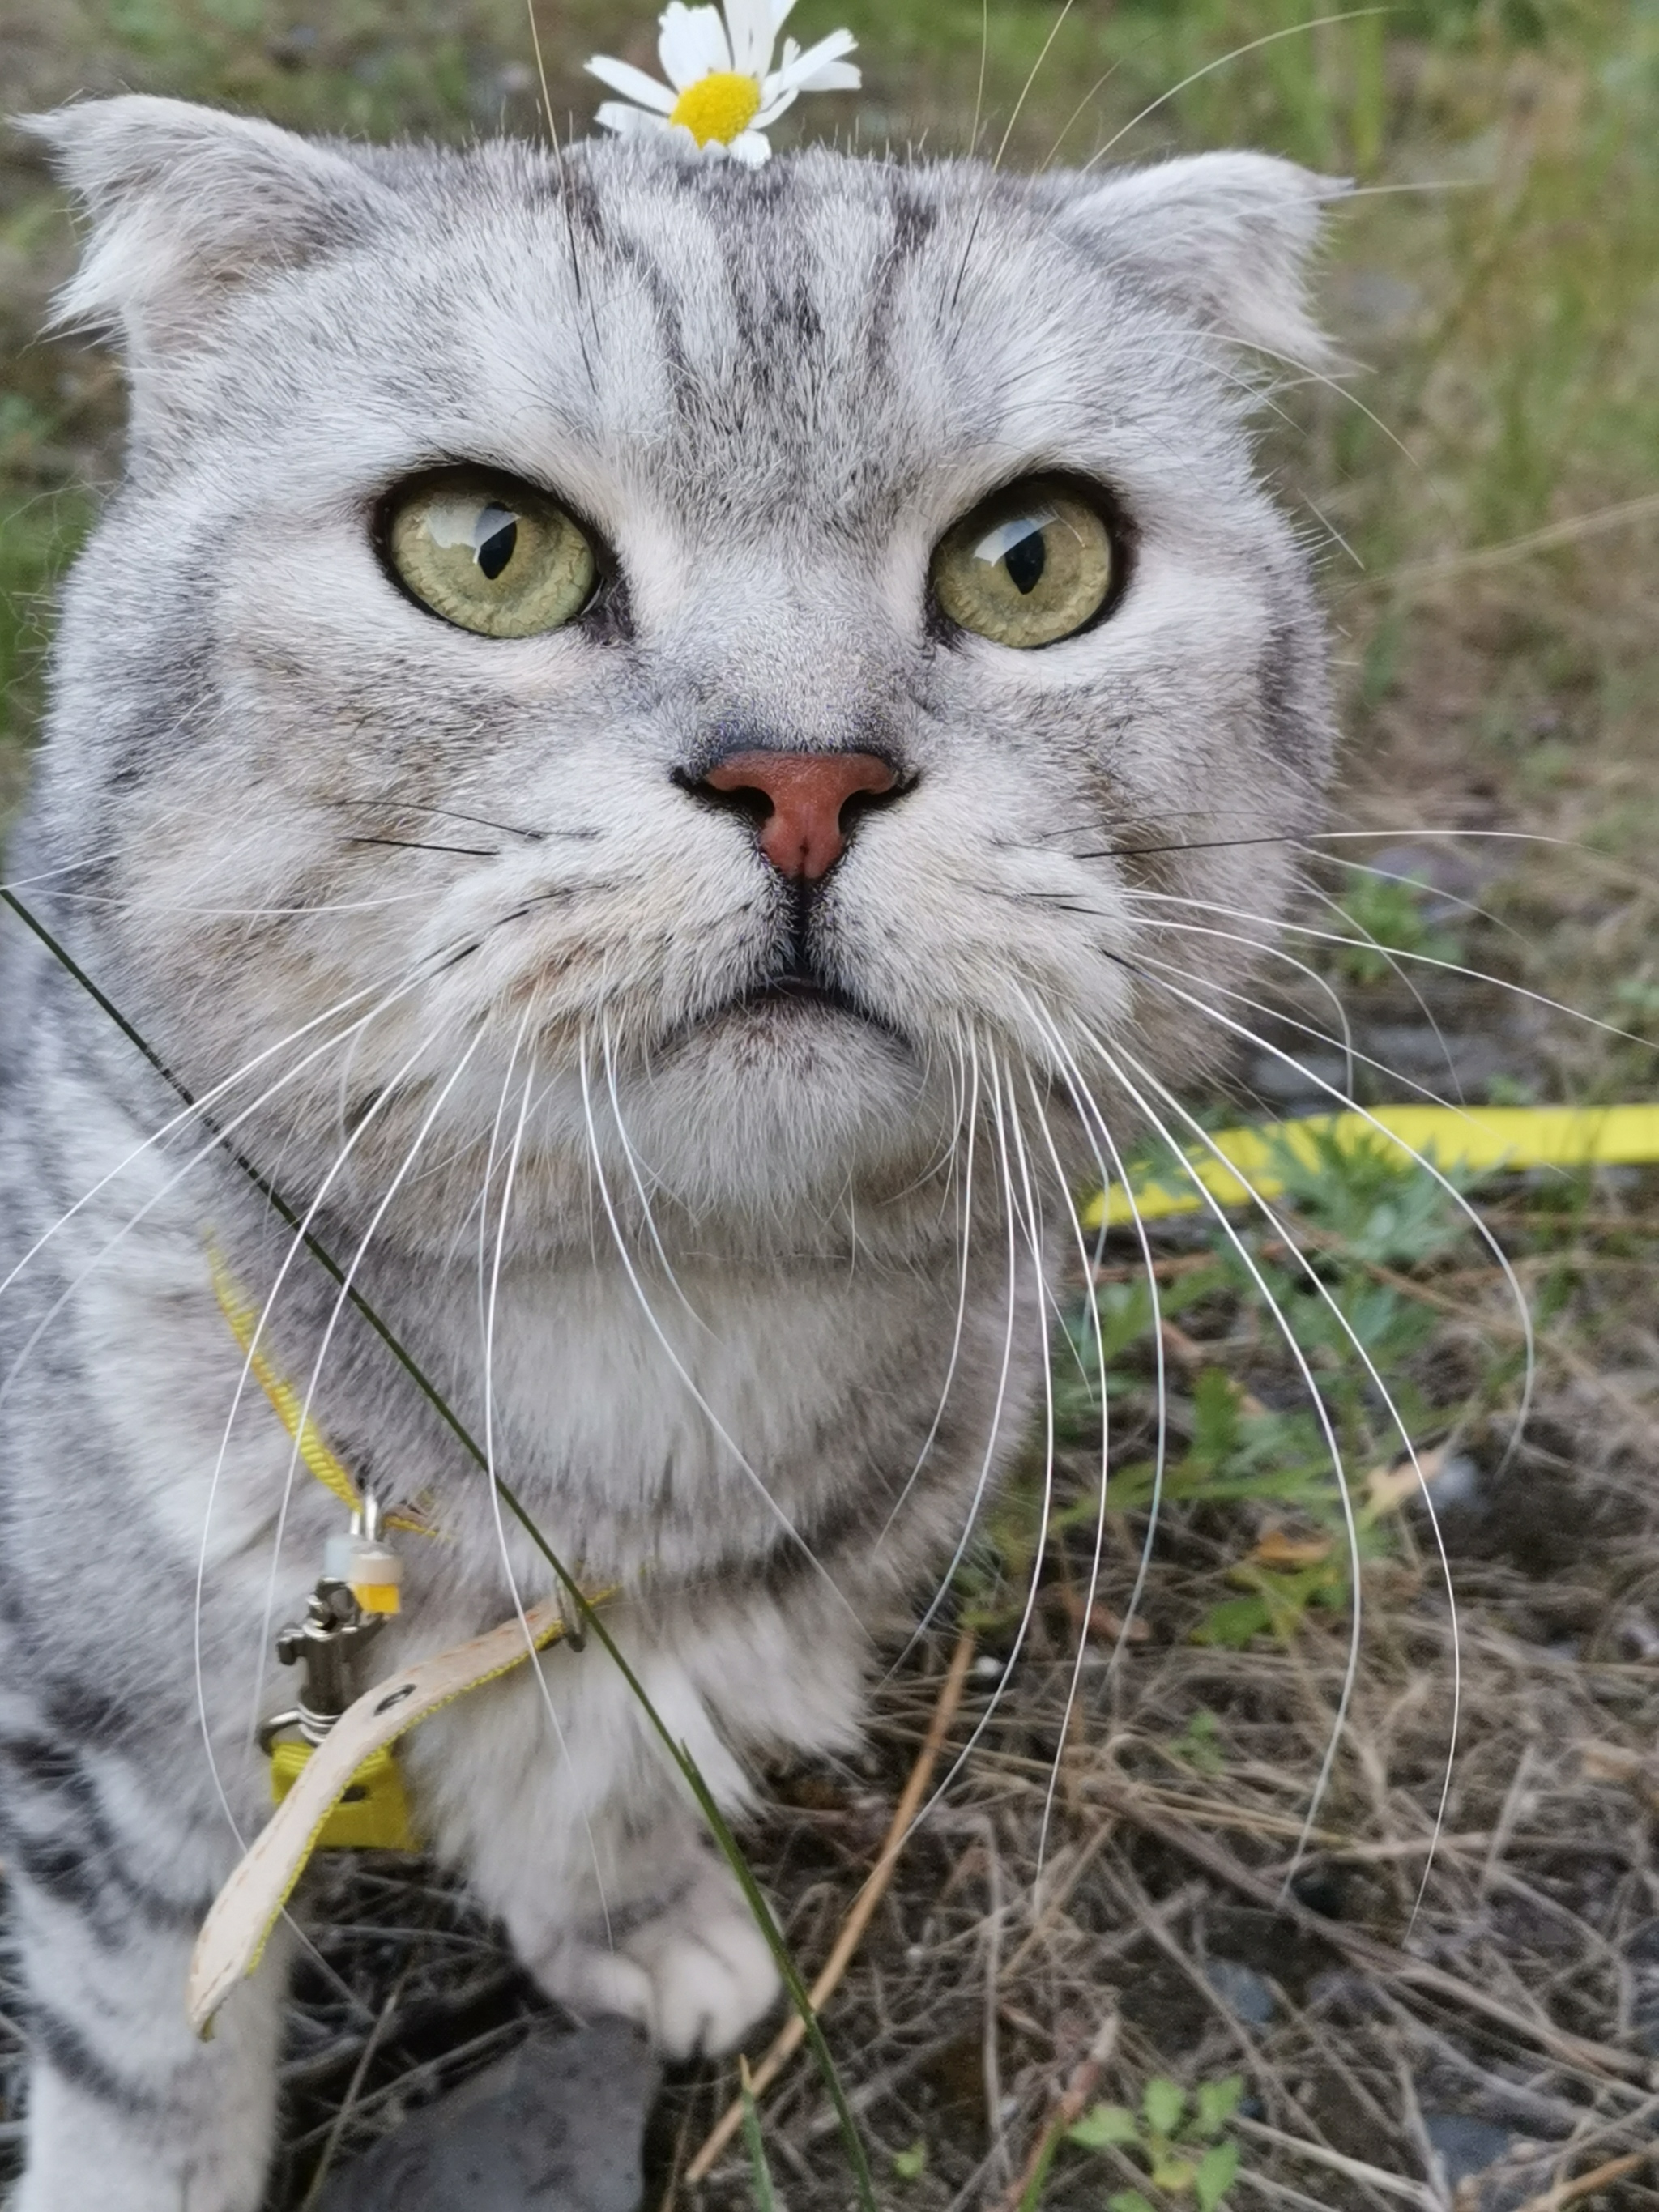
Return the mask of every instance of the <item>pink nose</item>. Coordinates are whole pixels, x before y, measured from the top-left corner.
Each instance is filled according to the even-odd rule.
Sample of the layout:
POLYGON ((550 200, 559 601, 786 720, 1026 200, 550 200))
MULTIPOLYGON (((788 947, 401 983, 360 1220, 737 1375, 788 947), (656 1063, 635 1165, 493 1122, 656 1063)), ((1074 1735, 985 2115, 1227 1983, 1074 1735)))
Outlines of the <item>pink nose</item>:
POLYGON ((847 840, 841 819, 849 799, 860 793, 878 796, 891 792, 896 780, 894 770, 880 757, 864 752, 803 753, 760 750, 728 756, 703 776, 705 786, 723 794, 752 791, 770 803, 760 830, 761 850, 784 878, 814 883, 826 874, 843 852, 847 840))

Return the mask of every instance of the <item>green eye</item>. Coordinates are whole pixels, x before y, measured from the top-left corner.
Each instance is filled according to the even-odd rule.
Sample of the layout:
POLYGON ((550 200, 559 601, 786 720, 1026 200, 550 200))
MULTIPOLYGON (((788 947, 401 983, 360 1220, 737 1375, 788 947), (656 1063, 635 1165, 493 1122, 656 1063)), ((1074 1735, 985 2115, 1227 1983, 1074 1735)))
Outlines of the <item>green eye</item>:
POLYGON ((556 629, 580 616, 592 596, 598 573, 593 545, 582 527, 553 501, 532 489, 481 470, 458 469, 425 478, 394 496, 385 540, 392 565, 407 589, 434 612, 465 629, 499 639, 524 637, 556 629))
POLYGON ((931 568, 932 586, 943 613, 962 628, 1004 645, 1024 649, 1045 646, 1078 632, 1105 605, 1115 578, 1113 538, 1101 512, 1064 481, 1036 477, 992 495, 951 527, 936 548, 931 568))

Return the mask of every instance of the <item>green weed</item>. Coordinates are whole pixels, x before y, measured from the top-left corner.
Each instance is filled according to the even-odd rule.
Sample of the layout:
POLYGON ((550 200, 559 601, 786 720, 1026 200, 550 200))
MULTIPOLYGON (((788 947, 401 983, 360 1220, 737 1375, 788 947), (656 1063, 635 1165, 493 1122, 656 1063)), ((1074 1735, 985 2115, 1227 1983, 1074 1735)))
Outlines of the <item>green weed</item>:
MULTIPOLYGON (((39 711, 43 662, 51 628, 52 587, 83 532, 90 501, 73 491, 0 491, 0 825, 3 824, 9 786, 21 783, 21 746, 7 747, 3 735, 6 722, 19 732, 32 731, 39 711)), ((18 394, 0 398, 0 488, 5 484, 7 459, 24 442, 33 443, 36 419, 18 394)))
POLYGON ((1465 955, 1459 935, 1430 919, 1425 891, 1418 884, 1379 875, 1358 875, 1340 898, 1341 927, 1364 943, 1346 943, 1335 949, 1331 963, 1339 975, 1360 984, 1382 981, 1395 972, 1399 963, 1389 957, 1396 953, 1448 963, 1462 963, 1465 955))
MULTIPOLYGON (((1085 2152, 1110 2148, 1129 2154, 1145 2167, 1149 2184, 1168 2199, 1196 2206, 1196 2212, 1217 2212, 1237 2176, 1240 2161, 1237 2146, 1225 2132, 1243 2092, 1241 2076, 1202 2081, 1191 2094, 1167 2077, 1157 2076, 1146 2081, 1138 2110, 1114 2103, 1097 2103, 1065 2132, 1064 2142, 1085 2152)), ((1110 2212, 1153 2212, 1153 2207, 1138 2188, 1115 2192, 1107 2201, 1110 2212)), ((1047 2161, 1034 2176, 1022 2201, 1021 2212, 1036 2212, 1048 2170, 1047 2161)))
POLYGON ((1206 1706, 1195 1709, 1181 1734, 1172 1741, 1170 1747, 1176 1755, 1198 1773, 1210 1779, 1225 1772, 1227 1760, 1220 1739, 1220 1723, 1216 1715, 1206 1706))
MULTIPOLYGON (((1397 1514, 1417 1487, 1408 1458, 1476 1416, 1512 1376, 1510 1363, 1493 1353, 1476 1385, 1453 1398, 1425 1380, 1423 1357, 1441 1319, 1430 1278, 1473 1233, 1457 1200, 1467 1177, 1437 1178, 1382 1141, 1350 1149, 1322 1139, 1310 1162, 1279 1146, 1273 1164, 1285 1188, 1273 1223, 1238 1221, 1235 1233, 1160 1288, 1157 1319, 1146 1279, 1103 1282, 1093 1293, 1101 1348, 1087 1302, 1071 1316, 1056 1376, 1057 1432, 1078 1474, 1043 1526, 1042 1470, 1027 1466, 988 1516, 986 1542, 960 1573, 967 1620, 994 1636, 1018 1620, 1041 1552, 1061 1559, 1071 1539, 1091 1537, 1100 1510, 1097 1470, 1084 1476, 1106 1406, 1116 1427, 1150 1442, 1153 1431, 1157 1328, 1201 1315, 1204 1357, 1184 1390, 1180 1366, 1165 1353, 1169 1446, 1163 1463, 1143 1446, 1109 1469, 1107 1505, 1133 1516, 1173 1510, 1224 1515, 1248 1540, 1227 1575, 1237 1594, 1212 1605, 1191 1632, 1195 1640, 1241 1647, 1260 1635, 1290 1638, 1312 1607, 1340 1611, 1351 1600, 1352 1568, 1397 1551, 1397 1514)), ((1184 1753, 1196 1762, 1208 1754, 1194 1738, 1184 1753)))
POLYGON ((919 2179, 926 2171, 927 2158, 926 2141, 919 2139, 904 2149, 892 2154, 891 2164, 895 2177, 902 2181, 908 2182, 919 2179))

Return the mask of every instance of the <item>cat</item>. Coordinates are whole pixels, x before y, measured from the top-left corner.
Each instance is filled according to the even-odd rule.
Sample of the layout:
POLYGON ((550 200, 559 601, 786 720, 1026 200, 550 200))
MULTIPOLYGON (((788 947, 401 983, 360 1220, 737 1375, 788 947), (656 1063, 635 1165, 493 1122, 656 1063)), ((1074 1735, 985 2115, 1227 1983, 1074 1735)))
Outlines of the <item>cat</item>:
MULTIPOLYGON (((289 1698, 270 1632, 302 1607, 343 1509, 295 1460, 215 1296, 216 1263, 267 1318, 264 1344, 348 1469, 388 1506, 420 1500, 437 1534, 400 1537, 404 1607, 375 1645, 370 1677, 495 1626, 552 1579, 407 1374, 252 1188, 233 1149, 282 1188, 455 1407, 590 1589, 658 1709, 733 1814, 771 1753, 849 1750, 878 1634, 919 1616, 1025 1429, 1042 1374, 1054 1282, 1076 1235, 1066 1187, 1111 1167, 1111 1131, 1206 1060, 1204 1024, 1140 965, 1158 893, 1273 914, 1331 758, 1324 643, 1306 550, 1256 479, 1248 422, 1268 371, 1324 359, 1304 280, 1332 183, 1244 152, 1036 178, 805 150, 751 172, 659 141, 365 149, 173 101, 127 96, 34 120, 91 222, 64 314, 118 337, 131 391, 126 470, 64 589, 48 727, 9 878, 213 1120, 204 1123, 37 939, 7 927, 0 1133, 0 1734, 5 1858, 30 1985, 33 2068, 21 2212, 252 2212, 270 2159, 287 1926, 201 2044, 181 1999, 195 1931, 270 1802, 254 1724, 289 1698)), ((433 1717, 401 1750, 419 1825, 556 1998, 639 2021, 670 2055, 728 2049, 775 2001, 776 1971, 740 1893, 615 1666, 591 1640, 433 1717)), ((1200 939, 1203 991, 1236 987, 1250 948, 1200 939)))

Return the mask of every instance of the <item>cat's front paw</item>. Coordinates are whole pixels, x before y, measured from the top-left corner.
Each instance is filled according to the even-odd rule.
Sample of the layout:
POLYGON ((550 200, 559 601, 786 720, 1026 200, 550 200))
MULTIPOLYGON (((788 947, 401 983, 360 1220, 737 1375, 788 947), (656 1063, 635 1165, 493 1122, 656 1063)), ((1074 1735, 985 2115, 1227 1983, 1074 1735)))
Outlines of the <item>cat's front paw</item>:
POLYGON ((529 1960, 544 1988, 580 2014, 618 2014, 641 2024, 663 2054, 673 2059, 718 2054, 733 2047, 775 2002, 781 1984, 769 1948, 737 1884, 722 1863, 699 1868, 691 1880, 660 1911, 617 1924, 609 1943, 592 1932, 565 1936, 540 1959, 529 1960))

